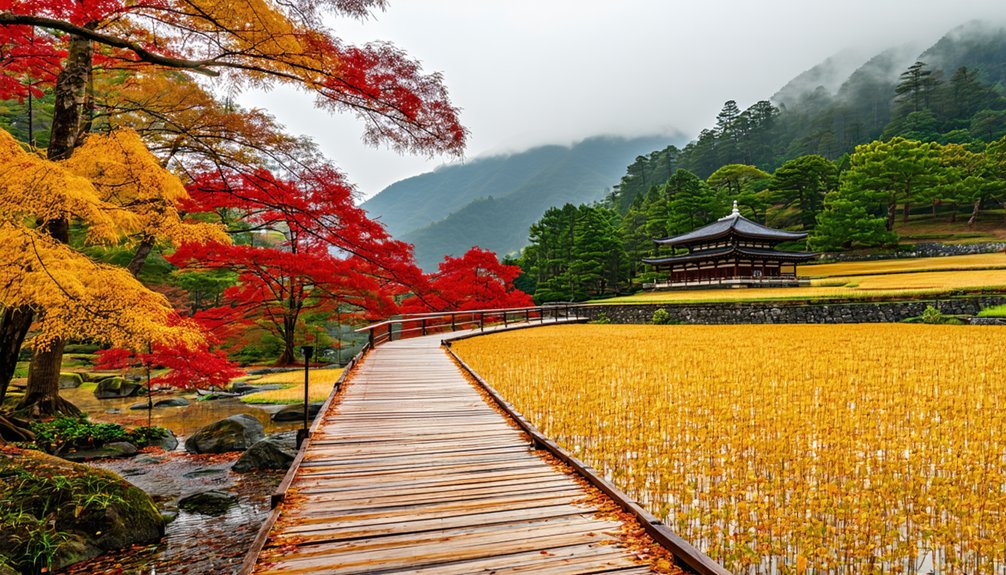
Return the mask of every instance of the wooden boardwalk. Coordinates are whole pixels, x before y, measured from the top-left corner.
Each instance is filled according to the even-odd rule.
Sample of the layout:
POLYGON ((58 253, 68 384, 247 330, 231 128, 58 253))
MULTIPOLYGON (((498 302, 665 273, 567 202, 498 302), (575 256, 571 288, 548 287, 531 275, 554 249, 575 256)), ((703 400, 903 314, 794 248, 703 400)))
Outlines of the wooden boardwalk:
POLYGON ((324 574, 337 575, 391 573, 454 575, 481 573, 561 575, 606 573, 632 575, 652 572, 615 540, 622 523, 602 518, 579 483, 530 449, 528 439, 485 401, 439 346, 443 334, 387 343, 371 351, 348 382, 343 394, 322 416, 258 557, 250 556, 245 568, 258 574, 324 574))

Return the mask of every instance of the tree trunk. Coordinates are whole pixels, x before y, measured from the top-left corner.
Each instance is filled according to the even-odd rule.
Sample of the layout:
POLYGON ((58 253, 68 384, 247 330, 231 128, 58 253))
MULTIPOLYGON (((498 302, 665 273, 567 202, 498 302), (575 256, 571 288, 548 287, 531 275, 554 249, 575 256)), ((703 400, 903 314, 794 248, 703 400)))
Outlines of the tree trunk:
POLYGON ((34 316, 33 312, 27 305, 11 308, 4 308, 0 325, 0 345, 4 346, 0 350, 0 405, 2 405, 6 395, 10 381, 13 377, 21 347, 34 316))
POLYGON ((145 235, 142 241, 138 244, 136 252, 126 268, 134 277, 138 276, 144 265, 146 260, 151 252, 154 245, 154 238, 149 235, 145 235))
POLYGON ((288 313, 284 318, 283 334, 284 348, 276 363, 276 366, 288 366, 296 363, 296 352, 294 343, 296 323, 296 318, 288 313))
POLYGON ((903 223, 907 223, 909 219, 910 211, 910 204, 907 200, 903 206, 902 219, 903 223))
POLYGON ((69 157, 78 143, 81 125, 81 119, 86 99, 86 88, 92 65, 92 45, 90 41, 73 35, 70 41, 67 57, 63 69, 58 76, 54 92, 55 98, 49 145, 47 156, 49 160, 61 160, 69 157))
POLYGON ((897 205, 894 201, 888 205, 886 223, 886 231, 893 231, 896 218, 897 209, 897 205))
MULTIPOLYGON (((75 148, 80 142, 81 117, 86 98, 86 88, 92 65, 92 43, 88 40, 73 35, 70 41, 67 57, 54 89, 55 100, 51 131, 48 159, 55 161, 69 158, 75 148)), ((43 417, 60 414, 81 414, 78 408, 59 397, 59 373, 61 367, 64 343, 62 339, 55 339, 47 350, 34 349, 29 371, 28 386, 25 396, 16 408, 17 412, 33 417, 43 417)), ((41 226, 54 239, 63 243, 69 243, 69 222, 65 218, 46 222, 41 226)), ((6 348, 7 341, 0 348, 6 348)))
POLYGON ((50 342, 49 348, 35 347, 30 364, 27 390, 23 399, 15 408, 15 412, 22 416, 30 418, 39 418, 57 415, 80 415, 81 411, 71 403, 59 397, 59 377, 64 344, 62 339, 58 338, 50 342))
POLYGON ((952 208, 950 219, 950 223, 956 223, 958 215, 958 210, 959 206, 957 202, 952 202, 951 206, 952 208))
POLYGON ((967 223, 968 226, 971 227, 975 224, 979 215, 982 202, 980 198, 973 203, 972 212, 967 223))

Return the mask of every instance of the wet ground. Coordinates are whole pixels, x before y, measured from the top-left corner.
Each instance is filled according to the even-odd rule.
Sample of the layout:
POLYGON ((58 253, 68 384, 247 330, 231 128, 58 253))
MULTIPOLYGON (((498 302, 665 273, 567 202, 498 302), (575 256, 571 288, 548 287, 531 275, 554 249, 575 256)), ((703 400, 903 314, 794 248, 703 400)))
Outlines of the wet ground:
MULTIPOLYGON (((270 415, 284 406, 278 405, 259 405, 242 403, 239 398, 231 397, 212 400, 197 400, 195 394, 158 393, 153 396, 154 401, 175 397, 183 397, 191 403, 184 407, 161 407, 150 411, 151 424, 168 428, 180 437, 190 435, 202 427, 231 415, 244 413, 254 416, 262 422, 266 433, 296 429, 300 423, 275 423, 270 420, 270 415)), ((93 387, 84 387, 60 390, 60 395, 88 414, 92 421, 116 423, 133 426, 148 424, 148 410, 130 410, 130 406, 148 401, 145 396, 116 399, 97 399, 93 393, 93 387)))
MULTIPOLYGON (((177 515, 167 526, 165 536, 158 545, 140 546, 107 554, 94 560, 77 564, 62 572, 71 575, 228 575, 236 573, 269 510, 269 497, 283 477, 284 471, 256 471, 242 475, 229 469, 241 454, 237 452, 217 455, 193 455, 184 451, 184 438, 207 424, 238 413, 247 413, 262 421, 267 434, 296 429, 300 424, 275 424, 269 420, 270 414, 281 406, 255 406, 244 404, 235 398, 199 401, 187 394, 190 406, 159 408, 151 411, 152 423, 172 430, 179 438, 179 448, 170 452, 150 448, 131 458, 94 461, 88 464, 114 471, 150 494, 163 512, 177 515), (177 501, 186 495, 209 490, 227 491, 239 497, 238 502, 224 514, 215 517, 177 510, 177 501)), ((147 425, 147 410, 128 410, 129 406, 146 399, 142 397, 119 399, 97 400, 89 388, 64 390, 60 393, 86 412, 93 421, 112 422, 127 425, 147 425)), ((163 399, 172 395, 158 395, 155 399, 163 399)))

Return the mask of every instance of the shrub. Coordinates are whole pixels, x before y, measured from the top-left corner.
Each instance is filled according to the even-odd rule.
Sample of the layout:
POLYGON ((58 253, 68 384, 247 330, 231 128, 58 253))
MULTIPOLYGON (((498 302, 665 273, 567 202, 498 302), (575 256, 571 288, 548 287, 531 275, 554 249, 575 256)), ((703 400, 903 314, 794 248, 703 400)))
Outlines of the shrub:
POLYGON ((922 322, 928 324, 939 324, 943 322, 943 313, 932 305, 928 305, 921 316, 922 322))
POLYGON ((670 323, 670 315, 665 308, 660 308, 655 310, 651 318, 651 323, 655 325, 662 325, 670 323))
POLYGON ((92 448, 116 441, 127 441, 139 447, 147 446, 154 440, 166 437, 168 431, 159 427, 138 427, 128 431, 119 424, 90 422, 85 416, 80 418, 72 417, 63 417, 44 422, 34 422, 31 427, 35 435, 35 445, 43 451, 53 454, 62 454, 71 450, 92 448))
POLYGON ((611 324, 611 319, 603 312, 601 312, 593 319, 588 323, 595 324, 611 324))

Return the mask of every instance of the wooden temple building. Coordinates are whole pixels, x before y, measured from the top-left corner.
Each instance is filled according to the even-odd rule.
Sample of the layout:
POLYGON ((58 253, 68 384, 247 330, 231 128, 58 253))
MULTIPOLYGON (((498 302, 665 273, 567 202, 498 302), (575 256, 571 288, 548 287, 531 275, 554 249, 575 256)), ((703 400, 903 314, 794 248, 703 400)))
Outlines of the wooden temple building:
POLYGON ((740 215, 735 201, 731 214, 703 227, 682 235, 654 240, 657 245, 677 250, 686 249, 687 253, 665 257, 645 258, 643 262, 668 275, 666 281, 643 286, 656 289, 666 288, 716 286, 747 287, 770 286, 795 286, 808 283, 797 276, 796 265, 816 257, 816 253, 783 251, 774 248, 779 243, 800 240, 806 237, 806 233, 777 230, 754 222, 740 215))

